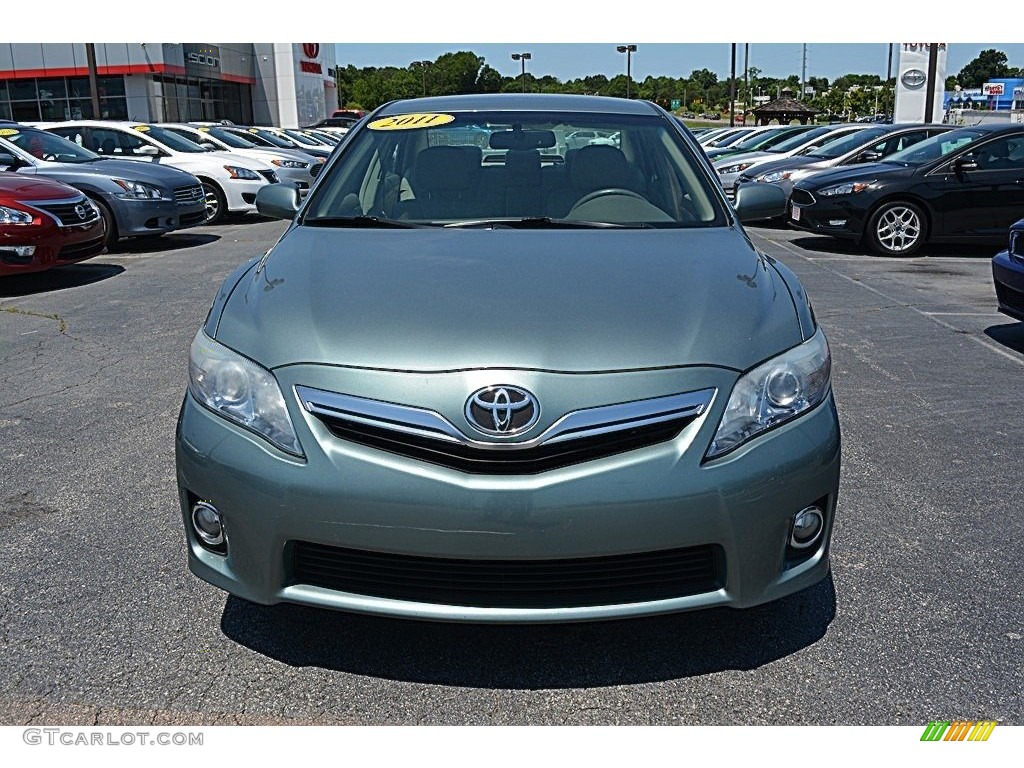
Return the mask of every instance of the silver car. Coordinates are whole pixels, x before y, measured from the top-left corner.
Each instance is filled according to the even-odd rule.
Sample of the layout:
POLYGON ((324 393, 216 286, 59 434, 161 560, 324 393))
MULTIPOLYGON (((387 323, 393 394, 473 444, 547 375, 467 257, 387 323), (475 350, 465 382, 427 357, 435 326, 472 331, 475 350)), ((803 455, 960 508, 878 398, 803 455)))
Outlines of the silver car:
POLYGON ((264 604, 289 602, 378 615, 447 621, 552 622, 622 618, 718 606, 749 607, 791 594, 827 578, 840 468, 840 431, 831 389, 829 348, 797 276, 755 248, 739 221, 773 217, 786 207, 783 194, 769 185, 754 185, 729 206, 699 146, 669 113, 648 102, 585 96, 497 94, 392 101, 368 117, 338 150, 304 203, 289 185, 271 185, 258 195, 259 212, 292 222, 269 252, 242 265, 224 282, 189 351, 189 380, 176 431, 177 480, 190 569, 198 576, 245 599, 264 604), (590 130, 621 137, 621 146, 590 145, 559 154, 556 136, 590 130), (490 156, 473 139, 485 133, 490 156))

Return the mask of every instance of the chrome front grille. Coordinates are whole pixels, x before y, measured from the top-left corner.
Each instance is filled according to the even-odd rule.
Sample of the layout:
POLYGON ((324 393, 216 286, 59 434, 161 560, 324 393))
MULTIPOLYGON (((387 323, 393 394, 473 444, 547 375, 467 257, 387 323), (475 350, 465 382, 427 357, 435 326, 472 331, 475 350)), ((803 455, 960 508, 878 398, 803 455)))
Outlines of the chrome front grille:
POLYGON ((508 475, 534 474, 605 457, 671 440, 685 427, 705 412, 714 394, 714 389, 585 409, 565 414, 535 438, 517 442, 489 442, 472 439, 435 411, 297 386, 296 392, 303 407, 318 418, 334 436, 340 439, 426 462, 473 474, 508 475))
POLYGON ((85 196, 68 200, 42 201, 22 202, 21 204, 34 208, 50 216, 62 227, 69 227, 87 225, 99 219, 99 212, 85 196))
POLYGON ((178 204, 189 204, 202 202, 206 199, 201 185, 192 185, 183 187, 175 188, 173 193, 174 199, 178 204))

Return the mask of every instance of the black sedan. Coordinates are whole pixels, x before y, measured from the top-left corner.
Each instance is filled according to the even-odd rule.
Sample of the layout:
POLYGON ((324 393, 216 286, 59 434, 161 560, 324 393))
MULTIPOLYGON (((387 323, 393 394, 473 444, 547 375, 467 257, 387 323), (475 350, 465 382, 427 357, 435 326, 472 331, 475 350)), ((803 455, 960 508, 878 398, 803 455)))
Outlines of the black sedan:
POLYGON ((999 310, 1005 314, 1018 320, 1024 321, 1024 218, 1014 224, 1010 229, 1006 250, 1000 252, 993 259, 993 275, 999 310))
POLYGON ((791 196, 790 221, 796 227, 816 233, 865 243, 872 251, 885 256, 906 256, 915 253, 925 242, 1002 241, 1008 227, 1024 213, 1024 125, 986 126, 958 129, 931 138, 896 153, 881 162, 823 172, 796 183, 791 196))

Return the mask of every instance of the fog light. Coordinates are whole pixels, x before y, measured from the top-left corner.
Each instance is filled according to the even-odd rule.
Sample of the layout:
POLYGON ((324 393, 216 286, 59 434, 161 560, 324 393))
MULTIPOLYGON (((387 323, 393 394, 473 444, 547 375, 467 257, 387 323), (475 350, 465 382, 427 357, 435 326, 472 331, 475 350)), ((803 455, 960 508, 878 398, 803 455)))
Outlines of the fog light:
POLYGON ((848 220, 845 219, 830 219, 828 222, 830 226, 837 227, 845 226, 848 220))
POLYGON ((220 513, 210 503, 199 501, 192 507, 192 517, 193 527, 197 535, 204 544, 213 547, 220 547, 224 542, 224 531, 220 513))
POLYGON ((34 255, 36 248, 35 246, 8 246, 6 247, 0 248, 0 250, 9 252, 13 251, 14 254, 19 257, 30 257, 34 255))
POLYGON ((789 544, 792 548, 800 550, 807 549, 816 543, 822 533, 824 520, 822 510, 814 505, 804 509, 795 515, 792 526, 792 530, 789 544))

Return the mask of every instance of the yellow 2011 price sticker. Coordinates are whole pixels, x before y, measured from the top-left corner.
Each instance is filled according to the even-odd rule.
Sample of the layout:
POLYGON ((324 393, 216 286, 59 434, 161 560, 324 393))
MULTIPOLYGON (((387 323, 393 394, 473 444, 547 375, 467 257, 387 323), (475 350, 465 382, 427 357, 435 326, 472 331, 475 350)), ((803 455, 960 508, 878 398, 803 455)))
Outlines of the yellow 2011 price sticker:
POLYGON ((435 127, 449 123, 455 120, 455 116, 448 114, 419 113, 386 117, 373 121, 367 125, 368 129, 377 131, 418 129, 435 127))
POLYGON ((146 125, 137 125, 133 126, 134 130, 144 133, 150 131, 150 126, 146 125))
POLYGON ((17 135, 20 131, 16 129, 0 129, 0 137, 5 137, 10 136, 17 135))

